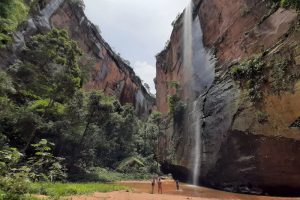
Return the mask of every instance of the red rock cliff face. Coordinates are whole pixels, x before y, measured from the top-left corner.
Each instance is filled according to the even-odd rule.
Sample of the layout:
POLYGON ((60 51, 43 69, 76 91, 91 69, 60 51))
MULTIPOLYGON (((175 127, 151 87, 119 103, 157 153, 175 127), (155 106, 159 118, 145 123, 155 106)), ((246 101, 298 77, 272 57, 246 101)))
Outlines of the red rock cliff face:
MULTIPOLYGON (((294 126, 300 116, 299 63, 300 45, 299 16, 295 10, 286 10, 272 5, 269 1, 251 0, 195 0, 194 17, 200 19, 203 32, 203 40, 206 47, 214 51, 217 61, 215 68, 215 79, 212 85, 200 97, 203 101, 202 109, 203 115, 201 122, 201 173, 199 179, 201 184, 223 189, 242 192, 282 194, 291 195, 296 194, 300 187, 300 162, 297 158, 300 152, 300 131, 298 125, 294 126), (262 88, 263 101, 259 104, 251 102, 248 95, 248 89, 242 87, 238 81, 233 80, 231 73, 231 68, 242 60, 262 53, 264 62, 277 57, 286 58, 288 64, 287 73, 280 79, 284 79, 292 75, 296 77, 292 83, 288 83, 292 90, 288 90, 277 93, 272 92, 271 85, 278 80, 272 75, 273 65, 264 72, 268 83, 262 88), (261 111, 267 116, 266 121, 261 122, 261 111)), ((166 83, 177 80, 179 84, 184 84, 182 61, 182 18, 179 18, 172 33, 169 46, 157 56, 157 75, 156 82, 158 111, 168 114, 167 96, 176 92, 166 83)), ((171 161, 165 151, 161 151, 160 160, 165 163, 163 166, 165 170, 178 175, 181 179, 190 180, 190 163, 192 146, 191 142, 194 138, 185 131, 191 125, 186 119, 180 129, 175 123, 161 139, 161 149, 173 149, 175 143, 175 156, 171 161), (172 138, 180 138, 174 141, 172 138)), ((184 92, 180 91, 181 100, 186 101, 187 108, 186 112, 187 117, 190 105, 186 98, 184 92)))
POLYGON ((146 115, 151 112, 153 104, 153 100, 142 85, 141 81, 135 74, 132 68, 125 63, 121 57, 114 53, 110 46, 107 44, 99 33, 97 29, 86 17, 81 9, 69 3, 63 3, 55 13, 51 17, 50 21, 54 27, 59 28, 67 29, 71 37, 78 42, 79 46, 83 49, 86 54, 95 59, 95 64, 91 80, 83 86, 87 90, 95 89, 102 90, 107 94, 116 96, 120 99, 121 103, 132 103, 136 108, 137 112, 141 115, 146 115))
POLYGON ((36 15, 29 19, 26 26, 25 26, 14 35, 15 43, 11 53, 13 56, 6 57, 5 52, 0 53, 0 57, 3 58, 1 63, 4 67, 14 62, 12 61, 17 58, 19 50, 23 48, 26 40, 34 34, 46 32, 53 28, 67 29, 70 37, 78 43, 79 47, 83 50, 84 54, 82 65, 86 64, 88 60, 93 60, 92 73, 90 81, 83 86, 87 90, 100 90, 109 95, 114 95, 120 100, 122 104, 129 103, 134 105, 137 113, 141 116, 147 116, 151 111, 154 104, 154 98, 150 95, 148 93, 142 84, 140 78, 136 76, 133 70, 129 65, 125 63, 123 59, 113 51, 109 45, 103 39, 95 25, 90 22, 85 15, 82 8, 68 0, 45 0, 40 2, 40 9, 36 15))

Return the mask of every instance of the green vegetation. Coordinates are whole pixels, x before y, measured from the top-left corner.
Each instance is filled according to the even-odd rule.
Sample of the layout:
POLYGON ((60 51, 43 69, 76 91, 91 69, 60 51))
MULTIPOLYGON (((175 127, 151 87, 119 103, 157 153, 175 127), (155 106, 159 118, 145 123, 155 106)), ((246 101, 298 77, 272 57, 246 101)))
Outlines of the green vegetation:
POLYGON ((279 5, 284 8, 288 8, 288 9, 290 8, 299 10, 300 8, 300 2, 297 0, 271 0, 271 2, 273 2, 279 5))
POLYGON ((240 63, 239 65, 233 66, 232 71, 232 75, 235 80, 242 80, 242 87, 246 88, 248 90, 248 94, 251 101, 256 102, 262 100, 262 93, 261 88, 265 78, 263 72, 264 64, 262 61, 262 57, 260 56, 254 56, 240 63))
POLYGON ((21 22, 25 19, 26 19, 28 13, 28 9, 23 0, 1 0, 0 3, 0 48, 4 47, 12 42, 12 35, 13 33, 21 22))
POLYGON ((108 192, 120 190, 129 190, 129 188, 128 187, 111 184, 91 183, 78 184, 76 183, 35 183, 31 184, 29 192, 32 194, 38 194, 45 195, 53 197, 58 197, 83 194, 88 194, 96 192, 108 192))
POLYGON ((268 121, 268 116, 265 112, 261 111, 257 111, 256 114, 258 122, 262 124, 268 121))
MULTIPOLYGON (((280 5, 281 7, 288 8, 300 9, 300 1, 298 0, 280 0, 280 5)), ((279 1, 279 0, 275 0, 278 1, 279 1)))
POLYGON ((143 121, 139 120, 132 105, 128 104, 123 105, 114 97, 108 96, 99 91, 93 91, 87 92, 82 90, 84 79, 89 72, 82 70, 85 66, 80 66, 78 61, 82 54, 76 43, 70 39, 66 31, 55 29, 46 34, 40 34, 33 37, 27 42, 19 60, 5 70, 0 70, 0 181, 2 197, 6 199, 24 199, 28 191, 28 183, 42 181, 50 182, 61 181, 92 181, 109 182, 119 180, 136 178, 140 179, 149 178, 150 173, 159 173, 159 165, 155 160, 157 156, 157 138, 161 133, 160 124, 161 114, 155 112, 143 121))
POLYGON ((285 58, 281 56, 274 56, 271 60, 270 65, 272 66, 272 70, 270 76, 270 80, 271 84, 272 92, 279 94, 281 90, 282 91, 292 91, 293 87, 293 84, 292 84, 297 78, 298 77, 294 74, 289 73, 289 66, 293 64, 289 61, 293 59, 285 58))
POLYGON ((239 64, 232 67, 231 71, 232 77, 236 80, 240 81, 241 86, 248 91, 249 98, 253 102, 261 102, 263 99, 263 91, 269 91, 278 95, 283 91, 288 91, 293 92, 295 82, 299 79, 300 75, 294 72, 298 69, 294 67, 292 61, 291 63, 292 58, 290 54, 286 55, 286 53, 282 55, 281 54, 271 55, 257 55, 249 58, 243 61, 239 64))
POLYGON ((52 155, 51 151, 55 144, 51 143, 50 144, 47 140, 43 139, 39 142, 39 143, 31 145, 35 148, 35 151, 34 156, 29 158, 27 162, 27 165, 30 169, 30 178, 34 181, 49 181, 53 182, 54 180, 58 181, 59 180, 64 180, 66 179, 66 175, 64 166, 62 164, 63 158, 56 157, 52 155))
POLYGON ((0 186, 1 190, 0 195, 0 199, 7 200, 14 200, 23 199, 28 190, 28 180, 27 182, 26 178, 28 175, 28 168, 26 167, 17 167, 22 155, 23 154, 19 153, 17 149, 4 146, 5 147, 1 147, 0 154, 0 186))
POLYGON ((179 84, 177 81, 171 81, 169 82, 168 83, 168 87, 175 90, 175 93, 173 94, 168 96, 168 101, 169 111, 170 113, 173 117, 174 121, 179 123, 182 122, 185 110, 185 105, 183 101, 182 102, 179 96, 180 85, 179 84))
POLYGON ((172 94, 174 95, 168 95, 168 101, 169 111, 172 115, 175 111, 175 108, 177 104, 180 100, 179 96, 176 94, 172 94))

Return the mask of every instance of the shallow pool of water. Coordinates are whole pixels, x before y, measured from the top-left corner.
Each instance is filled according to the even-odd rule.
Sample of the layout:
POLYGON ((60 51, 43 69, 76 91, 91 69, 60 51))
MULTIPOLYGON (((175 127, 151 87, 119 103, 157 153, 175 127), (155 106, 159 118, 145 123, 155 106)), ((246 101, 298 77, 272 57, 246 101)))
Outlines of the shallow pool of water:
MULTIPOLYGON (((233 193, 216 190, 203 187, 200 187, 181 183, 180 186, 180 190, 176 192, 176 185, 174 181, 169 180, 167 181, 163 181, 163 192, 164 194, 168 194, 179 195, 189 197, 201 197, 205 198, 224 199, 228 200, 231 199, 260 200, 262 199, 267 200, 300 200, 300 198, 294 198, 274 197, 260 196, 240 194, 233 193)), ((135 191, 133 192, 142 193, 151 193, 151 181, 141 181, 143 182, 137 181, 130 181, 128 182, 121 182, 118 184, 124 185, 130 187, 135 191)), ((157 193, 157 185, 155 185, 155 193, 157 193)))

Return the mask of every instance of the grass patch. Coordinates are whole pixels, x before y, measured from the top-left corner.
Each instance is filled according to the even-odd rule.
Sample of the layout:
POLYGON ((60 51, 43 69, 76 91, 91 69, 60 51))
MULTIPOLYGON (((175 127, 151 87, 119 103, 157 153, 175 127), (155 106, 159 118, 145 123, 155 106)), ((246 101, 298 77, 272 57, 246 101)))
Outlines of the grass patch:
POLYGON ((107 192, 123 190, 129 190, 129 188, 125 186, 121 186, 113 184, 91 183, 32 183, 30 187, 30 194, 36 194, 45 195, 53 197, 68 196, 72 195, 89 194, 96 192, 107 192))

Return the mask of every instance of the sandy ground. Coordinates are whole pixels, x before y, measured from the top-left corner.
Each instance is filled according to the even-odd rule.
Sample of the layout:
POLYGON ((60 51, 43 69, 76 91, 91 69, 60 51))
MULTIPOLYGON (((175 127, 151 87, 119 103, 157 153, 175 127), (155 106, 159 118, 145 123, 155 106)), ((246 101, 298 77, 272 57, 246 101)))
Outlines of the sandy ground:
POLYGON ((157 187, 155 187, 155 194, 150 194, 151 186, 150 181, 132 181, 130 182, 121 182, 117 184, 119 184, 131 187, 134 190, 130 192, 126 191, 119 191, 107 193, 95 193, 91 195, 75 196, 66 198, 72 200, 213 200, 217 199, 226 200, 300 200, 300 198, 291 198, 275 197, 271 197, 248 195, 238 194, 220 191, 202 187, 197 187, 185 184, 180 184, 180 191, 176 191, 175 182, 173 181, 163 181, 163 194, 157 194, 157 187))
MULTIPOLYGON (((208 199, 210 198, 190 197, 188 197, 172 195, 164 194, 163 195, 157 194, 141 193, 137 193, 122 191, 118 191, 120 192, 102 193, 96 193, 92 195, 88 196, 80 196, 69 198, 72 200, 201 200, 208 199)), ((214 200, 212 199, 210 199, 210 200, 214 200)))

